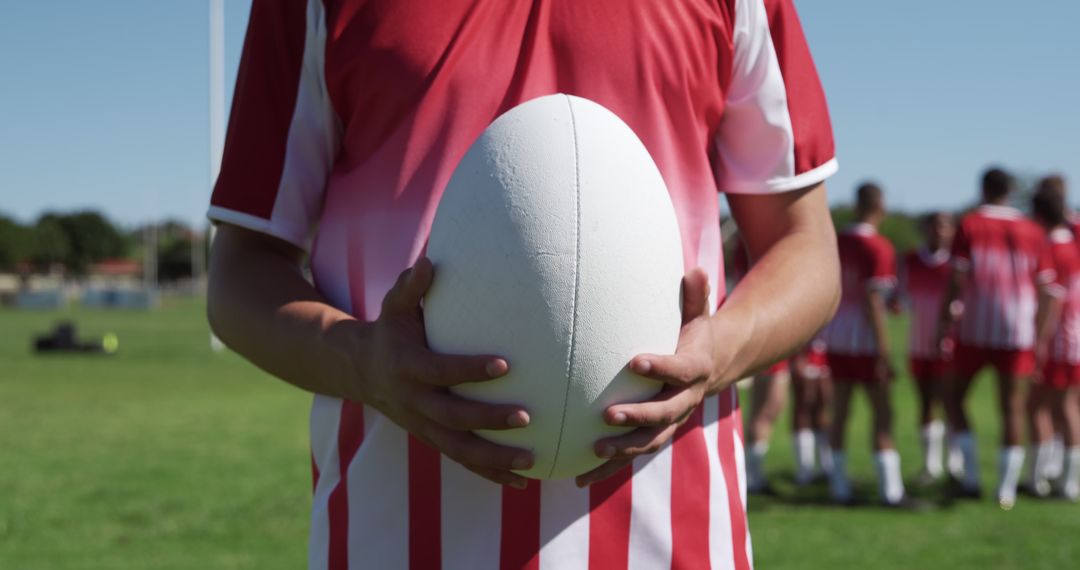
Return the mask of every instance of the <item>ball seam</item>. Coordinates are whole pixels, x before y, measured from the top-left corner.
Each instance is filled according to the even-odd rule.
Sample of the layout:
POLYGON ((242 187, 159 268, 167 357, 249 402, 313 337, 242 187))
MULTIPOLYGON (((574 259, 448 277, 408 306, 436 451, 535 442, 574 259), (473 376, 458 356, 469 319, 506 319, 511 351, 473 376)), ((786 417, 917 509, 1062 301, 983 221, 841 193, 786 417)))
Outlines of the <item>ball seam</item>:
POLYGON ((576 124, 572 102, 569 96, 565 96, 570 120, 572 144, 574 153, 574 163, 575 175, 574 182, 575 204, 574 238, 575 246, 574 277, 574 286, 571 310, 571 323, 569 343, 566 367, 566 382, 563 406, 555 452, 551 467, 546 478, 550 478, 559 464, 561 445, 566 427, 566 419, 570 392, 574 369, 574 361, 578 315, 577 307, 580 285, 581 239, 581 204, 580 181, 580 152, 576 124))

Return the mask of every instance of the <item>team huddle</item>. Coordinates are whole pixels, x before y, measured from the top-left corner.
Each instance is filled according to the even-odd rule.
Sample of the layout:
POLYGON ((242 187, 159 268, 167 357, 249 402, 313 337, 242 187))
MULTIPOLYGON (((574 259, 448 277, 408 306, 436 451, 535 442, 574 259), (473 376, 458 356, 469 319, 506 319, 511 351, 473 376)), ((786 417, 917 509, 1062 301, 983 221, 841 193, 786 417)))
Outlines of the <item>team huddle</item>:
POLYGON ((964 405, 977 373, 990 366, 996 371, 1002 432, 996 498, 1003 509, 1013 507, 1019 490, 1038 497, 1058 496, 1073 501, 1080 499, 1080 245, 1066 205, 1066 186, 1061 176, 1041 179, 1030 200, 1030 219, 1010 204, 1015 182, 1007 172, 994 168, 983 174, 981 203, 958 221, 939 211, 922 218, 923 244, 897 261, 893 245, 877 232, 886 212, 882 189, 867 183, 856 190, 855 223, 838 231, 842 294, 836 315, 803 353, 755 378, 747 439, 748 488, 752 494, 772 491, 763 466, 773 424, 785 404, 787 378, 791 380, 796 403, 793 418, 797 484, 827 477, 831 499, 843 505, 856 501, 847 472, 844 435, 852 396, 859 386, 867 391, 873 418, 872 441, 880 501, 889 506, 909 505, 895 445, 889 384, 895 375, 891 360, 887 313, 909 311, 908 367, 918 389, 923 468, 919 480, 927 483, 949 476, 956 496, 974 498, 982 496, 973 430, 964 405))

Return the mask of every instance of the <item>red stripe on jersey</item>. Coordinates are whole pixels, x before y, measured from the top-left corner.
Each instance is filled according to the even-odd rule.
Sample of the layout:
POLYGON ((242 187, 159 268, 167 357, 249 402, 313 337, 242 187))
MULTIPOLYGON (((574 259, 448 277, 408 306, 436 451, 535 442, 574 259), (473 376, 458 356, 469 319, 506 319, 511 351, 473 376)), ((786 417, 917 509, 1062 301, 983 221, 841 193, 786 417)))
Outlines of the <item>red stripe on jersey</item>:
POLYGON ((500 569, 505 570, 539 570, 540 536, 541 482, 530 480, 527 487, 521 490, 505 485, 502 492, 502 517, 500 547, 500 569))
POLYGON ((319 471, 313 452, 311 452, 310 455, 311 460, 312 478, 312 490, 313 495, 317 487, 319 479, 319 471))
POLYGON ((719 393, 718 447, 720 462, 727 491, 731 525, 731 538, 734 555, 735 570, 747 570, 751 568, 746 548, 747 537, 746 518, 742 502, 740 486, 738 478, 734 438, 740 426, 740 413, 735 403, 735 388, 732 387, 719 393))
POLYGON ((708 568, 710 563, 709 550, 709 467, 707 445, 702 428, 703 422, 703 407, 699 405, 677 431, 672 447, 671 494, 672 568, 708 568))
POLYGON ((333 570, 348 570, 348 522, 349 511, 347 481, 349 465, 363 441, 364 433, 364 417, 362 404, 343 400, 341 407, 338 435, 338 454, 340 479, 328 499, 329 536, 328 569, 333 570))
POLYGON ((629 465, 611 477, 590 486, 589 543, 589 570, 614 570, 627 568, 629 564, 629 542, 632 499, 632 483, 633 467, 629 465))
POLYGON ((785 86, 794 142, 795 175, 803 174, 824 164, 835 157, 835 148, 828 108, 823 89, 792 0, 765 0, 772 40, 785 86))
POLYGON ((436 570, 441 568, 441 457, 440 453, 409 434, 408 439, 408 529, 409 566, 410 570, 436 570))
POLYGON ((212 199, 213 205, 267 219, 271 218, 284 166, 288 137, 298 95, 307 29, 306 20, 307 2, 253 3, 236 82, 221 168, 212 199))

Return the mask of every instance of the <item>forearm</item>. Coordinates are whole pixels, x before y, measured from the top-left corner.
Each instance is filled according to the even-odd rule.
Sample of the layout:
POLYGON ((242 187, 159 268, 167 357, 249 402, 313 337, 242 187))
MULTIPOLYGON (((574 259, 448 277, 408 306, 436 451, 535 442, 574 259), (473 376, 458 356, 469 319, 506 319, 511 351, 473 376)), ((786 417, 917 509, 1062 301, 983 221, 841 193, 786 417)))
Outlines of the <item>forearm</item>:
POLYGON ((1053 334, 1059 318, 1062 304, 1062 300, 1046 293, 1041 292, 1036 317, 1036 346, 1044 346, 1053 334))
POLYGON ((262 369, 304 390, 344 398, 357 399, 359 393, 348 352, 362 350, 361 344, 367 324, 330 305, 302 276, 298 262, 299 252, 238 228, 223 225, 215 240, 211 256, 208 307, 208 318, 213 331, 231 348, 262 369))
POLYGON ((887 356, 889 352, 889 341, 887 333, 886 310, 884 296, 882 292, 874 290, 869 292, 867 296, 867 300, 865 308, 868 320, 871 324, 872 329, 877 350, 879 356, 887 356))
POLYGON ((954 305, 959 298, 962 289, 966 278, 966 273, 958 269, 953 269, 949 279, 939 312, 939 328, 938 333, 939 337, 944 337, 946 331, 945 329, 952 324, 956 317, 954 313, 954 305))
POLYGON ((718 372, 719 385, 723 386, 786 357, 793 353, 810 340, 834 314, 839 299, 840 285, 835 233, 829 215, 823 186, 769 199, 791 199, 789 206, 797 213, 781 222, 765 213, 767 209, 751 209, 747 199, 728 199, 755 261, 750 271, 711 320, 720 357, 715 360, 725 367, 718 372))

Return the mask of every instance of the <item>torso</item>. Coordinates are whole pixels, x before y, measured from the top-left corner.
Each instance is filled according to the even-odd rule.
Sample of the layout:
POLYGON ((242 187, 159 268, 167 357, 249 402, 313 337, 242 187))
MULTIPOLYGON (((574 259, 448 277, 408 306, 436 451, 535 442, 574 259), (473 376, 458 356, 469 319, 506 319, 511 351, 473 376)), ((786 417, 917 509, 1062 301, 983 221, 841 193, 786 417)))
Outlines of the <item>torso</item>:
POLYGON ((911 317, 908 352, 914 358, 930 358, 938 352, 938 347, 935 347, 937 328, 944 298, 952 270, 948 251, 942 250, 931 253, 923 247, 906 255, 904 265, 904 291, 910 303, 911 317))
POLYGON ((1037 302, 1036 274, 1047 246, 1044 231, 1014 209, 992 206, 982 206, 961 221, 957 242, 967 250, 966 255, 970 261, 967 284, 962 294, 964 313, 959 324, 958 339, 963 344, 980 347, 1010 350, 1026 350, 1033 346, 1035 336, 1034 321, 1037 302))
POLYGON ((823 336, 829 353, 845 355, 873 355, 878 351, 871 324, 866 314, 867 291, 871 287, 888 288, 895 285, 895 255, 891 243, 866 224, 859 224, 848 228, 838 234, 838 247, 841 269, 841 300, 836 314, 825 330, 823 336))

